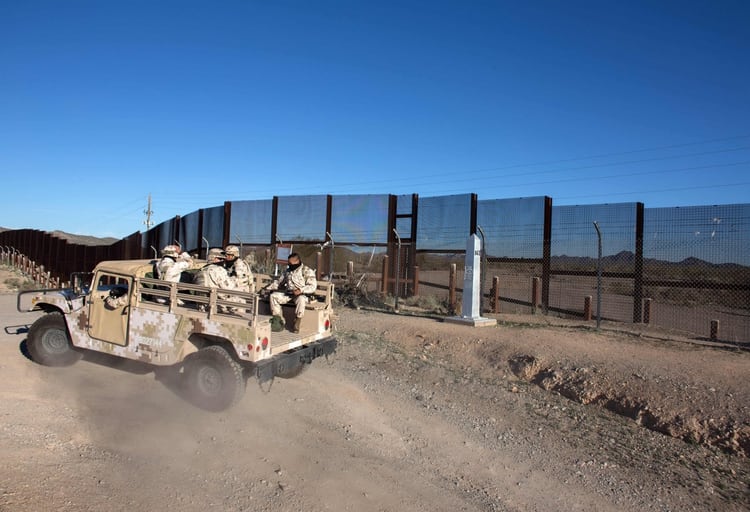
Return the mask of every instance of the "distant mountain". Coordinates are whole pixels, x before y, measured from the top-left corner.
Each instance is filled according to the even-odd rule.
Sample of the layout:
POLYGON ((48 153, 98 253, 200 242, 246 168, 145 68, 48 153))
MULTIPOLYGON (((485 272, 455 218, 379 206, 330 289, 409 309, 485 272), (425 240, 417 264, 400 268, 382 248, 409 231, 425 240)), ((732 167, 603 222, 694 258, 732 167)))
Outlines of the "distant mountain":
POLYGON ((72 234, 61 231, 53 231, 49 234, 58 238, 63 239, 71 243, 92 246, 107 246, 120 241, 120 239, 109 237, 102 238, 85 235, 72 234))
MULTIPOLYGON (((121 240, 118 238, 107 237, 105 238, 99 238, 94 236, 82 235, 75 235, 71 233, 67 233, 64 231, 52 231, 48 234, 75 244, 88 245, 110 245, 121 240)), ((14 229, 0 227, 0 234, 4 231, 17 231, 14 229)))
MULTIPOLYGON (((678 267, 697 267, 734 269, 735 268, 744 268, 742 265, 734 263, 724 263, 716 264, 694 257, 688 257, 678 262, 654 259, 648 258, 644 258, 644 264, 649 264, 668 265, 678 267)), ((564 267, 576 266, 581 267, 596 265, 597 258, 591 257, 578 257, 563 255, 558 256, 552 256, 551 260, 555 266, 564 267)), ((635 253, 628 251, 622 251, 614 255, 606 256, 601 257, 603 266, 631 266, 635 264, 635 253)))
POLYGON ((705 261, 698 258, 693 257, 689 257, 679 262, 680 265, 701 266, 706 266, 713 265, 710 263, 705 261))
MULTIPOLYGON (((81 235, 73 234, 61 231, 53 231, 48 234, 72 243, 91 246, 107 246, 120 241, 120 239, 111 237, 105 237, 103 238, 85 235, 81 235)), ((0 227, 0 232, 9 231, 14 231, 15 229, 0 227)))

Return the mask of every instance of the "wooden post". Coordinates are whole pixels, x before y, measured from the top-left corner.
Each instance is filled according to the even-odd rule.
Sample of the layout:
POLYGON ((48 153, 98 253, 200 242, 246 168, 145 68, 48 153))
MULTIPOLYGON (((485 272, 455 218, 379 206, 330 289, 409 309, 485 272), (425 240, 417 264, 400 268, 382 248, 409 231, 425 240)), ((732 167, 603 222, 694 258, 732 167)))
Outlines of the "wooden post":
POLYGON ((649 324, 650 322, 652 299, 650 298, 646 298, 645 300, 644 298, 643 309, 643 323, 645 324, 649 324))
POLYGON ((499 276, 493 276, 492 293, 493 300, 492 302, 493 306, 492 313, 500 313, 500 280, 499 276))
POLYGON ((719 337, 719 324, 720 324, 719 320, 713 319, 715 320, 711 320, 710 325, 710 340, 713 341, 718 341, 719 337))
POLYGON ((388 263, 389 258, 388 255, 384 255, 382 265, 382 273, 381 271, 382 278, 382 291, 383 295, 388 293, 388 284, 389 278, 388 273, 389 261, 388 263))
POLYGON ((413 296, 418 296, 419 294, 419 267, 420 266, 416 265, 413 268, 413 296))
POLYGON ((585 322, 586 321, 590 321, 592 318, 592 296, 589 295, 584 297, 584 310, 583 314, 585 322))
POLYGON ((456 264, 452 263, 450 266, 449 277, 449 303, 451 308, 455 308, 456 304, 456 264))
POLYGON ((532 314, 535 314, 537 309, 540 304, 541 294, 541 279, 538 277, 533 277, 532 280, 532 295, 531 299, 532 305, 532 314))

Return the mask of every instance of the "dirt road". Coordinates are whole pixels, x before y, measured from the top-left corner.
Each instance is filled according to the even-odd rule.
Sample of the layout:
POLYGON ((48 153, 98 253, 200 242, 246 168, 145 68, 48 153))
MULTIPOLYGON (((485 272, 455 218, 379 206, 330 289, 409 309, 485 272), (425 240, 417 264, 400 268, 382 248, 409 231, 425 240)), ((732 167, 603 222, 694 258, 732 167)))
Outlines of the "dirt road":
POLYGON ((317 360, 310 370, 294 380, 276 380, 268 394, 250 380, 247 394, 236 409, 213 415, 192 407, 176 395, 171 384, 133 367, 86 359, 69 368, 44 368, 29 361, 21 352, 25 333, 14 333, 36 315, 15 313, 15 295, 0 295, 0 372, 3 382, 0 395, 0 511, 130 511, 134 510, 231 511, 603 511, 626 510, 683 511, 737 511, 750 509, 750 466, 747 458, 725 447, 692 444, 647 428, 590 400, 588 406, 544 389, 544 377, 554 380, 554 372, 585 370, 590 385, 643 386, 643 402, 662 408, 675 388, 694 386, 689 403, 720 393, 723 399, 704 408, 726 407, 739 433, 747 423, 749 359, 747 352, 669 348, 687 357, 672 361, 656 360, 661 344, 567 328, 510 324, 485 330, 427 320, 343 309, 338 324, 339 352, 333 366, 317 360), (605 363, 614 350, 620 359, 611 370, 605 363), (687 374, 698 366, 706 368, 708 377, 687 374), (666 389, 660 399, 651 388, 666 389))

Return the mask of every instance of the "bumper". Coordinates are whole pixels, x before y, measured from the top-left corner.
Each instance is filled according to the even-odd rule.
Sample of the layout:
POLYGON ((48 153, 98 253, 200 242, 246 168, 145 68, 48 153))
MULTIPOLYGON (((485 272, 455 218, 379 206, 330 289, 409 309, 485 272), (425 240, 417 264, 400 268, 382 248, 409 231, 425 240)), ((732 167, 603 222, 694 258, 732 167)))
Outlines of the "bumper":
POLYGON ((290 371, 304 364, 309 364, 315 359, 322 356, 328 356, 335 353, 337 345, 337 341, 334 337, 329 337, 277 355, 272 358, 257 364, 255 370, 256 377, 261 384, 271 380, 280 373, 290 371))

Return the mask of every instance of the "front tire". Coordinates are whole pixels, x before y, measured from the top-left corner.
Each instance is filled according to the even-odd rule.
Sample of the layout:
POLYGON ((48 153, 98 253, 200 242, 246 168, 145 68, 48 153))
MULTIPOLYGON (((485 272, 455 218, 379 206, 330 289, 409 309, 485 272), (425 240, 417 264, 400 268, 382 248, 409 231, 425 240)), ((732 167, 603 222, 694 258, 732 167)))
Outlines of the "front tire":
POLYGON ((42 365, 56 367, 72 365, 82 357, 81 353, 75 350, 72 345, 65 321, 61 313, 53 312, 39 318, 30 327, 26 343, 29 354, 32 360, 42 365))
POLYGON ((190 356, 186 361, 184 371, 185 383, 189 399, 197 406, 205 410, 217 412, 227 409, 235 404, 243 397, 246 387, 246 381, 242 367, 222 346, 213 345, 202 349, 190 356))

